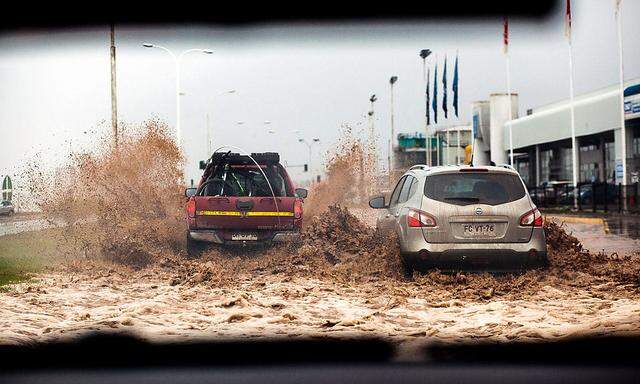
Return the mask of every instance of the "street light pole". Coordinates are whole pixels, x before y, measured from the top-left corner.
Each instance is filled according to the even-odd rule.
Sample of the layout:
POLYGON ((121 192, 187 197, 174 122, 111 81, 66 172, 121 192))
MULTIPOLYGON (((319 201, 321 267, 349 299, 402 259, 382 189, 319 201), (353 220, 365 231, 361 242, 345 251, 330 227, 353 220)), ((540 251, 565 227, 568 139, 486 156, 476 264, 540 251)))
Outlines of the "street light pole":
POLYGON ((319 143, 321 139, 317 138, 313 138, 311 142, 312 143, 307 142, 304 138, 300 138, 299 137, 298 142, 305 144, 308 148, 308 153, 309 163, 308 168, 309 166, 309 170, 311 173, 313 169, 312 166, 312 148, 313 144, 319 143))
POLYGON ((389 142, 388 167, 389 175, 390 181, 392 177, 393 153, 393 149, 395 133, 394 110, 394 84, 397 82, 398 78, 397 76, 392 76, 389 81, 390 83, 390 114, 391 132, 391 136, 389 142))
MULTIPOLYGON (((431 143, 429 131, 428 120, 429 108, 427 95, 425 91, 425 130, 426 138, 425 142, 426 162, 427 165, 431 166, 431 143)), ((418 55, 422 58, 423 66, 423 76, 425 90, 429 80, 427 77, 426 59, 432 52, 428 49, 422 49, 418 55)))
POLYGON ((118 147, 118 136, 117 113, 117 99, 116 76, 116 58, 115 35, 115 30, 114 25, 115 24, 111 23, 110 28, 110 65, 111 73, 110 77, 111 83, 111 101, 112 123, 112 127, 114 144, 114 148, 117 149, 118 147))
POLYGON ((370 112, 369 110, 368 114, 370 118, 370 139, 373 144, 374 141, 375 134, 374 125, 374 121, 375 117, 374 106, 375 101, 377 101, 377 98, 375 94, 372 94, 370 98, 369 99, 371 107, 370 112))
POLYGON ((206 54, 212 54, 213 50, 203 49, 189 49, 184 51, 177 56, 170 50, 165 47, 159 45, 147 43, 142 43, 143 47, 150 48, 158 48, 168 53, 172 58, 175 64, 176 80, 176 140, 178 147, 181 147, 181 102, 180 98, 181 94, 181 89, 180 68, 183 57, 187 54, 193 52, 200 52, 206 54))

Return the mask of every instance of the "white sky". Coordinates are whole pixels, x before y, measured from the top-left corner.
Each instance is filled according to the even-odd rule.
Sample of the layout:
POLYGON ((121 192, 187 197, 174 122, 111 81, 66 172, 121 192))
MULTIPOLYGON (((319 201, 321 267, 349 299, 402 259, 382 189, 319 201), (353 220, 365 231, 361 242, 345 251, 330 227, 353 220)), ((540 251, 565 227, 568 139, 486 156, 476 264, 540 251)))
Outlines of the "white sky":
MULTIPOLYGON (((214 55, 189 54, 182 65, 182 124, 184 144, 189 159, 188 178, 198 178, 197 161, 206 156, 205 116, 209 113, 215 146, 222 144, 237 145, 249 151, 278 151, 289 164, 307 163, 307 150, 290 131, 299 129, 305 138, 319 137, 322 143, 315 151, 315 160, 337 140, 341 124, 362 122, 369 107, 368 97, 373 93, 378 95, 376 129, 383 141, 383 157, 389 135, 389 77, 396 74, 396 125, 399 132, 422 131, 424 117, 422 67, 419 50, 427 47, 435 53, 428 60, 433 63, 437 53, 441 77, 443 55, 448 55, 449 103, 454 99, 450 89, 456 50, 460 55, 460 122, 469 122, 470 103, 506 89, 505 63, 502 51, 502 19, 478 22, 448 20, 407 23, 364 24, 269 25, 228 28, 201 26, 181 27, 116 27, 119 121, 134 125, 155 116, 175 125, 175 76, 172 61, 164 51, 140 47, 143 41, 164 45, 177 53, 190 48, 211 48, 214 55), (221 95, 227 89, 237 89, 237 94, 221 95), (278 131, 274 136, 267 133, 268 128, 278 131)), ((110 129, 109 36, 107 27, 88 30, 19 33, 0 35, 0 174, 16 173, 21 165, 38 153, 47 164, 55 164, 67 155, 70 147, 89 146, 97 136, 110 129)), ((564 31, 562 1, 552 18, 537 23, 511 19, 512 89, 520 94, 520 114, 531 108, 568 97, 568 52, 564 31)), ((613 0, 581 0, 573 5, 574 63, 577 95, 618 82, 618 60, 613 0)), ((635 19, 640 13, 640 1, 624 0, 623 5, 624 66, 626 79, 640 76, 640 26, 635 19)), ((300 171, 292 170, 293 176, 300 176, 300 171)))

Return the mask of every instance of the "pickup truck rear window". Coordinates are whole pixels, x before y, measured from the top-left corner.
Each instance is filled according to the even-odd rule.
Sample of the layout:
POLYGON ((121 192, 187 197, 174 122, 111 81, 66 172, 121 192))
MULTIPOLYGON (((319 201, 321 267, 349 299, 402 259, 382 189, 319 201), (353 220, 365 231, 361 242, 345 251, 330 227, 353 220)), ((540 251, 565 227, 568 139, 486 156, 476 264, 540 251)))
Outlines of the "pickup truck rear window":
POLYGON ((520 199, 525 196, 526 192, 520 179, 517 175, 501 173, 477 173, 467 172, 465 173, 452 173, 432 175, 426 178, 424 192, 425 196, 431 199, 447 203, 458 205, 480 204, 497 205, 514 201, 520 199))
POLYGON ((272 196, 270 185, 276 197, 287 197, 287 187, 285 178, 279 171, 278 167, 274 166, 261 167, 261 169, 254 166, 232 166, 220 169, 208 178, 199 192, 199 196, 227 196, 250 197, 263 197, 272 196), (265 179, 265 174, 269 180, 265 179))

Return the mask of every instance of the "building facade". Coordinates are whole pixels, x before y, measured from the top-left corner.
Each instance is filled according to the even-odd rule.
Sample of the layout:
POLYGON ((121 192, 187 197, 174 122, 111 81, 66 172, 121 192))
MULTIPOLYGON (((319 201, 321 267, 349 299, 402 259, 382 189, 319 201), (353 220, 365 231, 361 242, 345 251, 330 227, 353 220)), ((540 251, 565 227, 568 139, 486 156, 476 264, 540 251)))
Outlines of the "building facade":
MULTIPOLYGON (((569 182, 573 181, 570 101, 566 100, 528 110, 525 116, 518 118, 517 94, 511 94, 511 119, 508 113, 509 96, 504 94, 492 94, 489 100, 472 103, 474 164, 510 163, 512 142, 514 165, 529 187, 551 182, 569 182)), ((615 85, 575 97, 574 102, 575 127, 579 182, 603 182, 629 184, 637 182, 640 169, 640 78, 625 83, 625 110, 627 177, 623 180, 622 167, 623 147, 619 85, 615 85)))

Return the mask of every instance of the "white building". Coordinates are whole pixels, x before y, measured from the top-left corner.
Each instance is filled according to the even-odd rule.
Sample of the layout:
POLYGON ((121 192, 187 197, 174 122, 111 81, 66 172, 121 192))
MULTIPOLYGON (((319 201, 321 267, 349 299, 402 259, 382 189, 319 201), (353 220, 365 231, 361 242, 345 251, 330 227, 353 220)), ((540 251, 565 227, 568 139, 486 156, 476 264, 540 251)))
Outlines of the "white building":
MULTIPOLYGON (((535 186, 551 181, 572 181, 572 158, 570 112, 570 101, 566 100, 528 110, 526 115, 518 118, 518 94, 511 94, 512 116, 509 120, 508 94, 491 94, 488 101, 480 101, 472 104, 472 123, 474 135, 474 164, 509 163, 510 138, 513 142, 514 164, 528 185, 535 186), (510 124, 512 128, 512 138, 508 128, 510 124)), ((619 90, 619 84, 574 97, 575 124, 578 152, 579 182, 598 181, 623 183, 622 169, 622 138, 619 90)), ((640 169, 640 78, 625 82, 625 109, 627 176, 626 184, 637 182, 640 169)))

